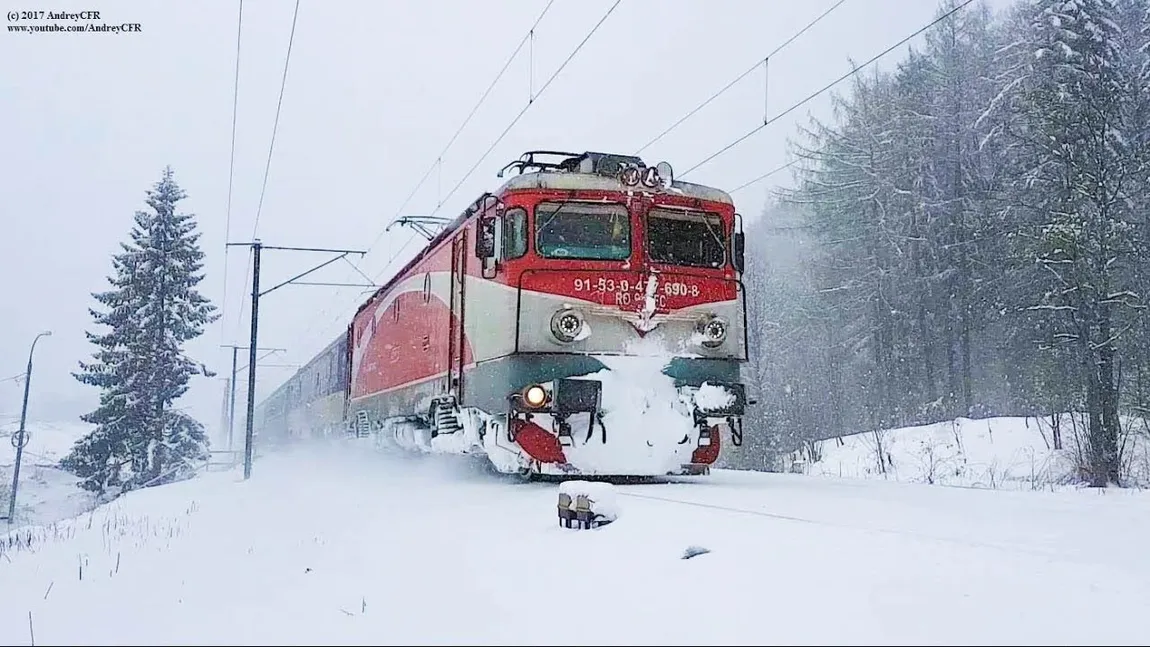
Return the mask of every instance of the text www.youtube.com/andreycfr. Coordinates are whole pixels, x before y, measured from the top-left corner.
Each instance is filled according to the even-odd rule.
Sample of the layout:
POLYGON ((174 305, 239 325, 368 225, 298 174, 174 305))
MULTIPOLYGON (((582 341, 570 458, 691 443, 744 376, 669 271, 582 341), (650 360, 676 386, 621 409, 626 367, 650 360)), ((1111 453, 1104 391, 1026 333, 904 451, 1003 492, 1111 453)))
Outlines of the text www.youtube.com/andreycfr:
POLYGON ((37 10, 8 10, 6 14, 8 33, 44 34, 49 33, 98 33, 121 34, 142 32, 142 24, 135 22, 110 22, 101 15, 107 13, 95 10, 72 12, 37 10))

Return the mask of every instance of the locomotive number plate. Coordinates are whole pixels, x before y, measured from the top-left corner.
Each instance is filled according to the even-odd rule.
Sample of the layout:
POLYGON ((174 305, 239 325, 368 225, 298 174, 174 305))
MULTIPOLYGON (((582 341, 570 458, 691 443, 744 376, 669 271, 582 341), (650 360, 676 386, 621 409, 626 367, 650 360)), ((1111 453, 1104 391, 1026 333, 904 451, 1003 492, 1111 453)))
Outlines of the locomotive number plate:
MULTIPOLYGON (((647 296, 647 280, 643 278, 632 278, 600 276, 596 277, 575 277, 570 280, 574 295, 598 296, 601 303, 622 306, 641 305, 645 303, 647 296)), ((657 310, 665 310, 669 307, 681 307, 682 300, 697 300, 701 297, 706 296, 698 284, 679 280, 669 280, 659 276, 653 296, 657 310)))

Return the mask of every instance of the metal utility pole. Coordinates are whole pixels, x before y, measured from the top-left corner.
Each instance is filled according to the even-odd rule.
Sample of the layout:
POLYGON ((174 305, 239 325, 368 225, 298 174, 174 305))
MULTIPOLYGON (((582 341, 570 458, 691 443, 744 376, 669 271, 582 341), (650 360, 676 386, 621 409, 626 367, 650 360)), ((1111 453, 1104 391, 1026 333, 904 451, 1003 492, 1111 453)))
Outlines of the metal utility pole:
MULTIPOLYGON (((240 346, 228 344, 224 344, 220 347, 232 349, 232 363, 231 376, 229 380, 230 393, 229 400, 228 428, 227 439, 228 451, 232 451, 233 447, 234 423, 236 392, 236 381, 238 350, 247 350, 248 346, 240 346)), ((286 352, 286 349, 280 348, 261 348, 257 351, 268 351, 269 353, 280 352, 286 352)))
POLYGON ((228 424, 227 443, 228 451, 233 451, 235 405, 236 386, 235 385, 238 348, 232 345, 232 366, 229 381, 230 394, 229 399, 229 411, 228 424))
MULTIPOLYGON (((269 246, 257 239, 249 243, 226 243, 226 246, 247 246, 252 249, 253 269, 250 340, 248 348, 249 352, 247 405, 247 415, 245 436, 244 480, 250 479, 253 447, 253 429, 255 401, 256 353, 258 344, 259 298, 283 286, 295 283, 299 279, 339 260, 346 259, 347 254, 358 254, 361 258, 367 251, 337 249, 269 246), (301 251, 309 252, 332 253, 339 255, 312 268, 261 292, 259 288, 261 253, 264 250, 301 251)), ((343 284, 326 284, 330 285, 346 285, 350 287, 377 287, 373 285, 343 284)))
POLYGON ((7 519, 9 524, 14 523, 15 513, 15 507, 23 449, 27 443, 28 439, 25 428, 34 350, 40 337, 52 335, 52 331, 45 331, 38 334, 33 340, 30 351, 26 370, 21 415, 18 430, 12 438, 12 443, 16 450, 14 469, 7 519))

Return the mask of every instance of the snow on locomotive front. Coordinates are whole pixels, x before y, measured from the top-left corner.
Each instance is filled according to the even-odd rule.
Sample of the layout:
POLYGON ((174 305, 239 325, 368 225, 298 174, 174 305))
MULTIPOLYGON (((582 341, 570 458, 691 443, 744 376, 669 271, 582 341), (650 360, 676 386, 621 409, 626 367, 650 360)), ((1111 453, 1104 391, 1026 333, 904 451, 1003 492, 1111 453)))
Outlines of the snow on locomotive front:
POLYGON ((483 449, 501 471, 544 474, 627 475, 703 474, 717 460, 724 437, 740 444, 746 398, 738 367, 747 358, 745 305, 741 282, 743 242, 731 196, 714 188, 672 180, 668 164, 648 168, 640 158, 592 153, 564 154, 557 164, 539 159, 548 153, 529 153, 506 167, 519 171, 498 190, 498 208, 478 216, 476 254, 481 264, 479 280, 468 285, 466 331, 473 342, 502 339, 506 354, 476 363, 466 374, 462 402, 480 413, 483 449))

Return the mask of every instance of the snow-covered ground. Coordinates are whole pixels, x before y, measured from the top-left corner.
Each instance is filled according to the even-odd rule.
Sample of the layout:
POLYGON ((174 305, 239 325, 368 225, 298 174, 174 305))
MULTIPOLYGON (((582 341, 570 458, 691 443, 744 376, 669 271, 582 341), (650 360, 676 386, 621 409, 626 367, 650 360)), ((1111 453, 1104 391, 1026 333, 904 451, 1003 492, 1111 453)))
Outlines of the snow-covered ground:
POLYGON ((372 452, 367 442, 308 447, 260 459, 247 483, 235 472, 206 473, 191 481, 133 492, 74 520, 21 530, 6 540, 0 562, 0 644, 62 644, 1053 644, 1144 644, 1150 637, 1150 553, 1142 546, 1150 531, 1150 493, 1133 490, 1033 492, 948 488, 875 480, 853 480, 719 470, 701 479, 616 487, 617 521, 592 531, 559 528, 556 484, 520 484, 481 468, 463 456, 403 457, 372 452))
MULTIPOLYGON (((28 439, 23 452, 16 513, 16 524, 44 524, 71 517, 91 509, 95 500, 92 494, 76 486, 77 478, 56 467, 57 462, 67 454, 76 440, 92 429, 92 425, 80 421, 70 422, 28 421, 25 426, 28 439)), ((0 516, 7 515, 15 453, 12 437, 19 426, 19 416, 0 416, 0 507, 0 516)))
MULTIPOLYGON (((1076 467, 1082 463, 1083 424, 1080 418, 1076 427, 1070 415, 1064 415, 1060 424, 1062 449, 1055 449, 1050 418, 1001 417, 982 419, 960 419, 928 425, 864 433, 818 442, 787 457, 788 468, 808 475, 853 478, 880 478, 889 480, 997 489, 1053 489, 1078 486, 1082 481, 1076 467)), ((1126 434, 1122 442, 1123 473, 1128 485, 1150 487, 1150 431, 1142 420, 1124 419, 1126 434)))

